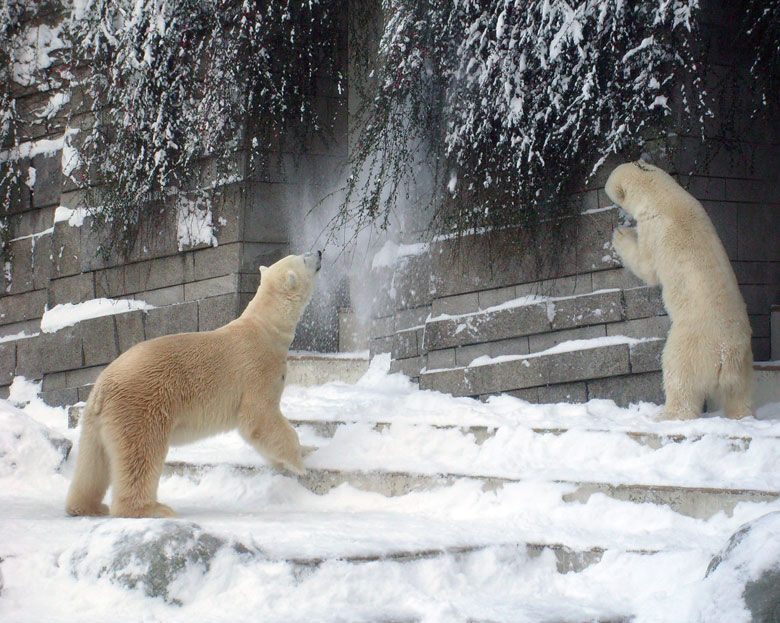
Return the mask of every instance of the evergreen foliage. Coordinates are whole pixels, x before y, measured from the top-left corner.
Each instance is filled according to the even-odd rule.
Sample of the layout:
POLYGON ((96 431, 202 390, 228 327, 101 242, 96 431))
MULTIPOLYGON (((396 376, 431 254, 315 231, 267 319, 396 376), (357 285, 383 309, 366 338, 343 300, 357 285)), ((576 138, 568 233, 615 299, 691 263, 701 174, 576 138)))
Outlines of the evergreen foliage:
POLYGON ((268 153, 289 146, 294 150, 307 144, 312 135, 326 134, 329 129, 314 106, 317 81, 324 74, 340 84, 338 38, 336 34, 340 3, 301 0, 92 0, 77 20, 74 29, 77 53, 93 63, 86 82, 97 122, 83 145, 83 159, 93 173, 99 172, 101 187, 88 198, 97 223, 109 223, 112 233, 107 242, 130 248, 140 222, 156 212, 152 204, 171 194, 189 202, 207 201, 218 185, 268 165, 268 153), (196 180, 196 160, 211 157, 223 175, 205 185, 196 180), (247 166, 227 169, 227 161, 241 151, 247 166))
MULTIPOLYGON (((364 71, 361 80, 365 86, 351 156, 351 168, 357 172, 348 182, 344 219, 387 221, 400 193, 419 175, 419 161, 431 163, 433 182, 430 203, 435 208, 432 232, 462 233, 476 229, 515 226, 530 230, 542 219, 568 213, 573 207, 570 197, 609 155, 640 147, 648 139, 660 136, 681 119, 672 117, 672 102, 677 102, 684 122, 701 131, 707 108, 697 56, 698 0, 624 2, 620 0, 589 0, 573 3, 562 0, 459 0, 384 0, 381 4, 381 31, 375 64, 353 63, 364 71)), ((355 52, 372 45, 357 31, 353 38, 355 52)))

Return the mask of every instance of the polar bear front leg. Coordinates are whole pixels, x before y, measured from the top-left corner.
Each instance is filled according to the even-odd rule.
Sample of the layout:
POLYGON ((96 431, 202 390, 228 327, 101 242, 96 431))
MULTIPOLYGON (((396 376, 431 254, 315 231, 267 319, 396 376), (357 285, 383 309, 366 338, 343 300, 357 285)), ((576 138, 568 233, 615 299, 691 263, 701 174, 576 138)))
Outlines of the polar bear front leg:
POLYGON ((654 286, 659 285, 660 281, 650 256, 639 244, 637 230, 634 228, 621 227, 614 230, 612 241, 613 247, 618 254, 624 266, 649 285, 654 286))
POLYGON ((303 465, 299 440, 296 432, 281 412, 278 407, 248 403, 244 401, 241 406, 239 416, 239 433, 249 443, 264 457, 275 465, 283 467, 299 475, 305 474, 306 470, 303 465))

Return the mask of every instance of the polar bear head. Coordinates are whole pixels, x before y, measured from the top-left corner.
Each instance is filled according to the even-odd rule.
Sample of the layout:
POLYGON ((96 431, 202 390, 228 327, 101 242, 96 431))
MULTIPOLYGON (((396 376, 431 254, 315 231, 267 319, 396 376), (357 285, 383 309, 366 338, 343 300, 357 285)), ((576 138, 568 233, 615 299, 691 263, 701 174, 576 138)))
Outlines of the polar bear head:
POLYGON ((293 331, 312 295, 315 278, 321 267, 321 252, 287 256, 269 267, 260 266, 261 280, 257 293, 241 315, 244 318, 262 319, 262 322, 272 324, 284 332, 293 331))
POLYGON ((321 270, 321 250, 314 253, 307 253, 303 255, 290 255, 278 261, 269 267, 264 266, 260 267, 261 278, 260 291, 266 294, 291 304, 302 312, 312 296, 315 275, 321 270))
POLYGON ((674 179, 661 169, 639 159, 638 161, 623 164, 615 168, 606 182, 605 191, 610 199, 638 221, 656 216, 658 207, 664 203, 658 201, 659 195, 666 195, 671 189, 680 188, 674 179))

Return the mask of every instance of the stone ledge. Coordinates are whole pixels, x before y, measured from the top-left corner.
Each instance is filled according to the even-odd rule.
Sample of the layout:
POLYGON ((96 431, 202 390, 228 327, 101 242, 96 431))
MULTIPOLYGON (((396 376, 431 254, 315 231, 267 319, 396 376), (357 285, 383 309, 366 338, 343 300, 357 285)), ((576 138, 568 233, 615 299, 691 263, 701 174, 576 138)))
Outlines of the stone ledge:
POLYGON ((481 365, 440 370, 422 371, 419 385, 423 389, 433 389, 449 393, 455 396, 475 396, 584 380, 630 374, 630 353, 628 344, 620 343, 557 353, 522 356, 481 365))

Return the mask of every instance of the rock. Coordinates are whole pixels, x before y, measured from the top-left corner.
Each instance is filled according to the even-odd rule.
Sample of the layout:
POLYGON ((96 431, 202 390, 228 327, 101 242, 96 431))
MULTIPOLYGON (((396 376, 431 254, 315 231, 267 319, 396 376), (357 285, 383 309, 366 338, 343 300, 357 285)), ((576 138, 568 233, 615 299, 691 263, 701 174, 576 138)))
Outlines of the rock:
POLYGON ((141 520, 135 519, 127 520, 114 519, 97 524, 89 534, 86 543, 65 553, 64 557, 75 576, 80 579, 90 580, 105 578, 127 589, 139 589, 151 597, 160 597, 169 604, 180 605, 205 582, 215 557, 222 552, 243 559, 256 556, 260 553, 243 545, 208 533, 195 523, 160 519, 141 520))
POLYGON ((728 600, 733 601, 738 591, 744 606, 749 610, 751 623, 780 623, 780 511, 767 514, 742 526, 732 537, 720 553, 713 558, 708 567, 705 582, 712 597, 724 603, 728 600))

